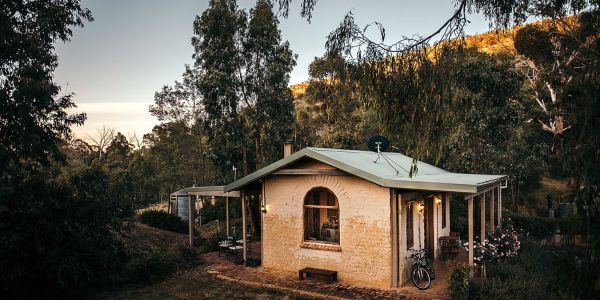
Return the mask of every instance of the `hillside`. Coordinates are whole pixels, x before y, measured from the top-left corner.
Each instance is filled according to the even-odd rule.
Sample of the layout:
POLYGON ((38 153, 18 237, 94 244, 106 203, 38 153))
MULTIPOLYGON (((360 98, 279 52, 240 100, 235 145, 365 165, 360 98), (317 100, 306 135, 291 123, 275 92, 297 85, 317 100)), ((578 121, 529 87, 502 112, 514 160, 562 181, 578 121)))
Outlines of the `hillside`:
MULTIPOLYGON (((462 39, 467 47, 475 47, 483 52, 493 54, 505 53, 510 54, 515 54, 514 41, 514 33, 523 26, 512 27, 510 30, 493 30, 480 34, 467 36, 462 39)), ((291 85, 290 86, 295 99, 304 93, 310 81, 305 81, 297 84, 291 85)))

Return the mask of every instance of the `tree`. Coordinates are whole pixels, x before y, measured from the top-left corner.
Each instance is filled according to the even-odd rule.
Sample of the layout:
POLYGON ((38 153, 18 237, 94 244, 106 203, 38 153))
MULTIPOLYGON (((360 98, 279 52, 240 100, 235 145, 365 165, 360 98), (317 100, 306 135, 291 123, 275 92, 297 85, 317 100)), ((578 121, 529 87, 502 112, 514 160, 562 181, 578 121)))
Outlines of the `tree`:
POLYGON ((72 93, 60 95, 60 87, 53 81, 52 76, 57 64, 57 58, 54 52, 54 44, 59 41, 68 41, 72 33, 72 27, 83 26, 84 22, 93 20, 90 11, 81 7, 79 0, 51 1, 30 1, 22 0, 5 2, 0 5, 0 169, 6 170, 7 166, 20 160, 27 159, 48 163, 50 158, 61 159, 58 143, 60 137, 69 135, 71 125, 81 125, 85 119, 85 114, 68 115, 66 110, 74 106, 72 93))
POLYGON ((206 117, 202 122, 207 138, 209 149, 213 162, 219 173, 219 182, 229 182, 232 178, 232 166, 241 166, 241 153, 240 148, 242 136, 238 110, 241 84, 238 74, 242 62, 240 52, 242 34, 246 23, 246 14, 238 9, 234 0, 211 0, 208 8, 201 16, 197 16, 194 22, 194 36, 191 40, 195 50, 195 67, 200 72, 196 83, 206 115, 206 117))
POLYGON ((571 100, 568 86, 573 79, 590 62, 587 58, 598 40, 594 36, 598 34, 598 27, 580 20, 594 18, 589 12, 576 17, 550 20, 533 24, 529 24, 518 30, 515 36, 515 49, 519 55, 520 61, 534 93, 537 109, 532 117, 541 127, 545 131, 551 134, 554 139, 552 149, 555 154, 560 154, 563 144, 564 136, 572 126, 566 122, 565 114, 566 102, 571 100))
POLYGON ((340 54, 330 54, 316 59, 310 64, 309 69, 310 80, 304 93, 298 96, 295 103, 296 113, 296 143, 303 146, 311 146, 350 149, 366 149, 366 142, 369 137, 379 132, 377 124, 374 120, 372 110, 367 110, 356 95, 354 83, 338 79, 343 74, 346 62, 340 54))
MULTIPOLYGON (((530 26, 521 32, 521 41, 530 41, 537 45, 531 48, 523 47, 521 53, 529 53, 529 58, 544 59, 544 63, 536 62, 535 68, 545 67, 533 80, 537 100, 542 112, 542 128, 558 137, 561 152, 568 153, 559 164, 566 168, 564 173, 573 176, 577 184, 573 186, 581 216, 587 226, 588 247, 579 267, 566 270, 562 273, 567 281, 565 287, 573 298, 593 298, 599 277, 600 229, 600 175, 595 167, 600 161, 598 149, 597 109, 599 45, 595 31, 599 28, 600 2, 593 0, 512 0, 508 1, 476 0, 461 0, 455 2, 455 13, 430 35, 404 38, 391 44, 385 42, 385 29, 378 23, 373 24, 379 29, 381 41, 373 41, 367 37, 366 31, 375 26, 358 27, 351 13, 346 16, 338 28, 329 35, 326 46, 330 52, 340 51, 347 56, 355 58, 354 63, 350 68, 363 87, 368 88, 360 93, 363 98, 373 97, 376 103, 390 111, 397 112, 396 120, 387 115, 381 120, 396 132, 404 132, 402 125, 409 122, 428 129, 424 137, 412 136, 408 138, 414 147, 415 157, 426 157, 433 151, 441 157, 442 146, 448 140, 434 138, 447 136, 437 124, 449 99, 454 99, 446 90, 452 79, 445 68, 430 68, 431 64, 428 60, 439 61, 443 59, 445 44, 450 43, 452 39, 464 36, 464 27, 468 20, 468 13, 479 12, 488 18, 492 27, 503 28, 522 23, 533 18, 547 18, 564 21, 566 16, 573 15, 583 21, 581 26, 593 34, 580 33, 584 39, 554 36, 530 26), (385 73, 395 73, 403 76, 403 89, 388 85, 389 77, 385 73), (575 57, 579 66, 579 71, 562 73, 568 65, 571 57, 575 57), (572 55, 582 48, 586 50, 579 59, 572 55), (571 100, 567 102, 563 97, 569 95, 571 100), (437 77, 437 82, 430 84, 437 77), (564 147, 560 145, 564 139, 564 147)), ((302 0, 302 14, 309 20, 317 0, 302 0)), ((280 0, 279 5, 286 16, 291 0, 280 0)), ((564 257, 572 261, 574 257, 564 257)))
POLYGON ((119 132, 112 138, 112 140, 106 148, 107 160, 109 161, 109 165, 118 166, 126 169, 128 166, 130 157, 132 153, 132 146, 124 135, 119 132))
POLYGON ((59 62, 54 50, 55 43, 69 41, 73 27, 83 26, 84 22, 92 20, 91 13, 76 0, 44 1, 0 1, 0 228, 3 232, 0 238, 0 290, 4 298, 81 298, 89 295, 91 289, 107 283, 114 272, 119 270, 123 257, 120 244, 113 234, 122 228, 121 216, 127 211, 107 194, 108 186, 107 173, 101 166, 89 161, 87 145, 80 141, 72 149, 81 154, 81 163, 67 164, 61 146, 69 140, 70 126, 83 124, 85 114, 69 115, 66 110, 74 107, 72 93, 61 94, 60 88, 53 80, 53 73, 59 62))
POLYGON ((242 54, 244 59, 243 70, 239 70, 240 80, 243 84, 242 89, 243 108, 248 117, 243 119, 247 122, 248 132, 245 133, 253 139, 256 170, 280 157, 281 147, 285 140, 289 138, 293 124, 293 98, 289 87, 289 74, 295 64, 295 57, 289 47, 289 42, 282 43, 277 19, 272 10, 272 6, 268 0, 258 0, 254 8, 250 10, 250 19, 242 44, 242 54))
POLYGON ((155 104, 150 106, 149 110, 152 115, 158 118, 159 121, 174 122, 187 122, 191 124, 203 119, 203 113, 201 97, 197 84, 197 71, 190 68, 191 67, 186 64, 182 82, 177 82, 172 86, 164 86, 161 91, 155 93, 154 99, 155 104))
POLYGON ((103 160, 106 149, 110 144, 113 139, 115 132, 114 128, 110 128, 106 126, 101 127, 96 129, 97 134, 95 137, 88 134, 87 138, 90 142, 90 143, 97 153, 99 160, 103 160))
POLYGON ((537 176, 545 163, 545 144, 535 136, 535 126, 527 122, 527 103, 531 101, 524 87, 524 77, 514 63, 514 58, 510 55, 496 55, 486 54, 472 48, 453 50, 447 58, 451 60, 451 64, 443 64, 447 68, 451 68, 453 96, 451 107, 445 112, 442 126, 449 127, 447 143, 442 160, 444 167, 455 172, 487 174, 508 174, 513 206, 516 210, 520 190, 530 188, 536 185, 524 184, 537 176))

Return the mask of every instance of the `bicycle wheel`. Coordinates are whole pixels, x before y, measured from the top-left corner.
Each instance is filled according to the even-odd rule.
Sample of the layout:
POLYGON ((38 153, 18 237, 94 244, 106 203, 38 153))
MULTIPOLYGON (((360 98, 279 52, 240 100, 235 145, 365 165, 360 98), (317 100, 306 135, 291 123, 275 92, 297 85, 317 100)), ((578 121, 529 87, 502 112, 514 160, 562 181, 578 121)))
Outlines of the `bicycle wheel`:
POLYGON ((431 280, 434 280, 436 278, 435 271, 433 263, 433 260, 429 259, 427 259, 427 271, 429 272, 431 280))
POLYGON ((414 285, 421 290, 423 290, 428 289, 431 283, 431 278, 429 273, 425 268, 421 267, 417 267, 413 269, 412 276, 412 280, 414 285))

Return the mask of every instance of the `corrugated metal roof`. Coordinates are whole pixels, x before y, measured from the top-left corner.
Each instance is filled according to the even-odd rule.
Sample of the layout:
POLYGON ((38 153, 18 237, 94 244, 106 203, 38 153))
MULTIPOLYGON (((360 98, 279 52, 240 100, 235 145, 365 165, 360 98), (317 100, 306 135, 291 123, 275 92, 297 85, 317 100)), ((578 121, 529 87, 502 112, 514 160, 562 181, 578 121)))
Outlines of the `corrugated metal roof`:
POLYGON ((205 186, 201 187, 190 187, 182 189, 171 194, 172 196, 181 195, 192 195, 213 196, 220 196, 239 197, 239 192, 235 191, 225 191, 225 186, 205 186))
POLYGON ((394 188, 405 189, 460 192, 465 193, 475 193, 484 188, 497 183, 506 179, 506 175, 489 175, 452 173, 420 161, 417 162, 418 173, 411 178, 409 172, 413 159, 400 153, 385 152, 383 157, 378 158, 378 153, 366 151, 308 147, 240 179, 224 187, 224 191, 230 191, 237 190, 244 186, 287 166, 303 158, 308 157, 327 164, 350 174, 372 182, 381 186, 394 188))

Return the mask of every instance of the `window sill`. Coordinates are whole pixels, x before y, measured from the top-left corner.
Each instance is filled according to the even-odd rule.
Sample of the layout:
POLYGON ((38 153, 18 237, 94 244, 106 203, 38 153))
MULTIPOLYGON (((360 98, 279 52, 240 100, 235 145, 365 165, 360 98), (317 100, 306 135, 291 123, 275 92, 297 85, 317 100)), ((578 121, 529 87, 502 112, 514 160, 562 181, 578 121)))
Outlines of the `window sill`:
POLYGON ((342 250, 340 245, 336 244, 323 243, 315 242, 309 242, 305 241, 305 242, 300 243, 300 247, 302 248, 327 251, 337 252, 341 252, 342 250))

